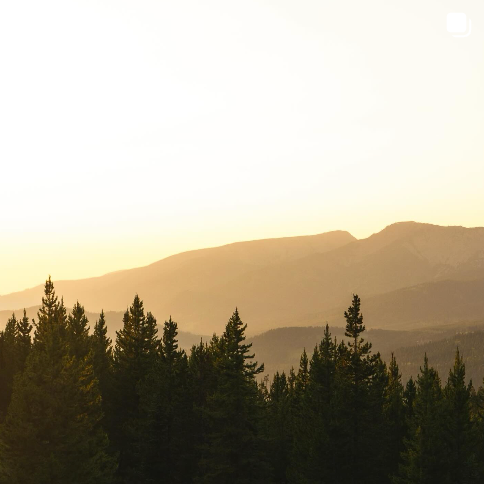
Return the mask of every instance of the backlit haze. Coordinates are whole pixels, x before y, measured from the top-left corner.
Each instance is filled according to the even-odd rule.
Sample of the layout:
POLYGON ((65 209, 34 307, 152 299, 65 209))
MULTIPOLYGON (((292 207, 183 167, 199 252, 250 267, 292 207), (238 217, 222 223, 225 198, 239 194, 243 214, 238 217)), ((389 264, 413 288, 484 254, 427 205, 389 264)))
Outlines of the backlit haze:
POLYGON ((144 265, 180 251, 246 240, 319 233, 342 228, 359 239, 403 219, 446 225, 484 226, 484 2, 480 1, 302 1, 102 1, 26 1, 0 2, 0 295, 42 283, 50 273, 55 280, 94 276, 116 270, 144 265), (472 36, 456 39, 445 30, 447 12, 465 12, 472 21, 472 36))

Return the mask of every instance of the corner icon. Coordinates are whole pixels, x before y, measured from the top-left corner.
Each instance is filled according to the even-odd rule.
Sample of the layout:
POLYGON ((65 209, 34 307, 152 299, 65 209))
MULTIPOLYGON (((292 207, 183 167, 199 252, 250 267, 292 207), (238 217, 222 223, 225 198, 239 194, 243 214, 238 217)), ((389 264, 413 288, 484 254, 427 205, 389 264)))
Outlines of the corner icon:
POLYGON ((464 13, 457 13, 453 12, 447 14, 447 31, 453 35, 453 37, 468 37, 471 33, 471 19, 468 20, 468 29, 467 26, 467 15, 464 13))

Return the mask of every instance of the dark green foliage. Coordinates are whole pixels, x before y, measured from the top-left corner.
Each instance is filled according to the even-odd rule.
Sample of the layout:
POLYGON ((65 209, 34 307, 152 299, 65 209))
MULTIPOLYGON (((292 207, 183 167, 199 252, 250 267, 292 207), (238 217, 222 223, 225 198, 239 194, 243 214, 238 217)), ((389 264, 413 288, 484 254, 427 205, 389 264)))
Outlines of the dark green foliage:
POLYGON ((14 376, 16 372, 16 349, 17 321, 14 313, 5 326, 4 331, 0 332, 0 415, 1 419, 5 414, 11 399, 13 382, 14 376))
POLYGON ((335 459, 333 443, 337 434, 337 428, 335 424, 334 399, 336 373, 339 360, 337 353, 336 341, 332 340, 328 325, 326 325, 324 336, 319 346, 315 348, 311 362, 310 371, 310 378, 308 392, 309 396, 308 400, 307 411, 310 416, 308 428, 313 436, 309 447, 311 460, 308 469, 312 471, 311 479, 317 482, 318 478, 329 482, 336 479, 338 470, 335 466, 335 459))
POLYGON ((425 355, 423 368, 417 379, 417 391, 413 407, 414 414, 412 418, 409 437, 406 441, 405 451, 402 456, 403 463, 400 467, 399 475, 393 481, 397 483, 441 483, 450 482, 448 472, 445 464, 449 456, 449 450, 445 444, 445 437, 443 425, 444 421, 444 404, 442 391, 438 374, 433 368, 429 367, 427 355, 425 355))
POLYGON ((113 413, 109 406, 109 402, 108 397, 111 393, 113 356, 112 353, 111 340, 107 335, 107 330, 104 312, 102 311, 98 319, 95 324, 93 334, 91 337, 90 345, 92 353, 92 361, 94 374, 99 383, 99 386, 102 397, 102 405, 104 416, 103 421, 106 425, 108 421, 107 415, 113 413))
POLYGON ((32 343, 31 336, 31 332, 33 327, 28 318, 26 314, 26 310, 24 308, 23 312, 23 316, 21 320, 17 321, 16 343, 17 363, 17 370, 21 372, 24 369, 27 358, 30 352, 32 343))
POLYGON ((198 482, 243 483, 267 482, 269 471, 264 454, 265 443, 261 434, 261 411, 262 407, 258 394, 258 387, 254 377, 263 371, 263 366, 259 366, 253 361, 254 355, 248 354, 251 344, 244 344, 246 326, 242 323, 237 308, 226 326, 225 332, 218 342, 217 354, 214 361, 217 380, 217 385, 214 393, 208 397, 206 414, 207 422, 207 436, 204 446, 204 456, 199 463, 198 482))
POLYGON ((15 314, 8 320, 4 331, 0 332, 0 421, 4 418, 11 398, 14 378, 16 374, 23 371, 25 363, 31 348, 31 334, 32 326, 27 318, 25 308, 22 320, 17 320, 15 314))
POLYGON ((102 311, 98 320, 95 324, 93 334, 91 338, 91 344, 93 355, 93 360, 94 372, 99 382, 102 394, 106 395, 108 390, 110 378, 112 370, 112 360, 113 358, 111 344, 111 339, 107 335, 107 330, 104 312, 102 311))
MULTIPOLYGON (((393 475, 397 472, 400 461, 400 455, 404 449, 404 439, 407 433, 406 411, 404 400, 404 388, 401 382, 401 376, 397 362, 393 354, 392 355, 388 371, 388 378, 385 393, 383 411, 385 421, 384 450, 384 457, 382 465, 385 467, 385 475, 389 476, 393 475)), ((412 388, 413 380, 410 380, 407 385, 407 389, 412 388)), ((407 402, 411 406, 413 402, 407 402)))
POLYGON ((341 477, 341 482, 357 483, 361 475, 372 476, 381 469, 380 454, 377 450, 381 444, 382 426, 381 414, 382 410, 382 396, 385 371, 379 355, 371 355, 371 344, 365 341, 360 335, 365 329, 363 322, 363 317, 360 311, 360 298, 354 294, 352 304, 344 314, 346 321, 346 329, 345 334, 349 339, 346 353, 340 348, 340 356, 339 369, 336 381, 337 405, 336 419, 342 436, 338 455, 345 457, 341 465, 346 467, 345 475, 341 477))
POLYGON ((484 482, 484 388, 475 389, 466 379, 466 369, 459 350, 444 388, 426 356, 416 381, 410 378, 404 388, 398 363, 392 353, 388 367, 363 338, 364 327, 360 300, 356 294, 346 314, 345 340, 336 341, 327 325, 321 340, 310 356, 303 350, 297 371, 276 372, 270 385, 268 376, 259 381, 263 366, 256 363, 244 336, 246 329, 236 309, 222 335, 192 347, 189 356, 178 347, 178 325, 171 318, 164 323, 162 337, 158 340, 156 318, 145 310, 138 295, 126 313, 113 352, 102 311, 91 336, 83 307, 77 302, 69 316, 48 279, 32 342, 30 335, 32 327, 25 313, 20 321, 13 314, 0 336, 0 409, 4 411, 0 434, 0 484, 87 483, 210 483, 389 484, 465 484, 484 482))
POLYGON ((465 376, 465 366, 457 348, 455 359, 454 368, 450 371, 447 383, 444 389, 445 412, 443 425, 446 431, 445 439, 447 444, 448 456, 446 463, 451 483, 456 484, 478 482, 478 462, 475 450, 478 442, 476 431, 471 420, 471 396, 473 392, 472 383, 466 385, 465 376))
POLYGON ((267 396, 267 407, 266 411, 267 419, 267 434, 270 440, 269 444, 269 455, 273 473, 274 481, 280 483, 287 483, 287 472, 291 456, 293 445, 293 436, 294 430, 291 424, 292 420, 291 407, 291 403, 288 384, 285 373, 280 374, 276 372, 275 374, 267 396))
POLYGON ((67 340, 69 348, 69 354, 79 359, 85 358, 88 354, 90 350, 89 329, 88 320, 85 314, 84 307, 80 305, 78 301, 77 301, 67 319, 67 340))
POLYGON ((144 472, 148 482, 159 482, 163 480, 174 483, 190 482, 193 478, 196 467, 194 460, 194 449, 191 437, 193 422, 193 415, 192 402, 188 383, 189 373, 187 356, 184 351, 178 349, 177 334, 177 323, 170 318, 164 325, 159 356, 140 390, 141 400, 140 404, 147 417, 145 424, 144 472))
POLYGON ((38 315, 38 322, 34 323, 35 329, 34 338, 34 342, 37 348, 48 349, 56 351, 64 351, 66 342, 66 312, 62 300, 60 304, 55 293, 53 284, 50 277, 45 283, 44 294, 42 298, 42 305, 39 310, 38 315))
POLYGON ((475 448, 475 453, 478 464, 478 475, 482 477, 484 474, 484 380, 482 385, 477 392, 472 392, 471 397, 471 412, 473 427, 477 435, 477 440, 475 448))
POLYGON ((214 393, 217 387, 217 375, 215 367, 215 362, 219 355, 219 338, 214 334, 209 344, 201 342, 197 345, 192 347, 188 363, 189 369, 190 392, 193 404, 193 423, 191 437, 192 448, 194 453, 193 459, 196 475, 198 463, 206 460, 208 455, 207 437, 211 422, 208 415, 208 411, 209 399, 214 393))
POLYGON ((118 478, 119 482, 143 482, 145 479, 143 451, 144 447, 147 415, 142 412, 140 401, 140 393, 147 376, 152 372, 159 354, 159 341, 157 337, 156 319, 149 313, 145 316, 142 300, 136 295, 131 306, 126 312, 123 319, 124 326, 117 334, 114 352, 112 390, 107 402, 112 413, 109 417, 109 429, 114 448, 119 454, 119 465, 118 478))
POLYGON ((9 484, 32 484, 73 482, 80 483, 110 483, 115 467, 115 461, 107 455, 108 439, 100 425, 102 415, 99 389, 90 364, 86 359, 79 360, 68 353, 65 311, 55 295, 53 285, 49 279, 46 283, 42 307, 39 311, 34 344, 28 357, 24 371, 15 378, 12 400, 0 435, 5 445, 3 465, 9 484))
POLYGON ((403 402, 407 421, 413 418, 414 412, 414 403, 416 396, 417 392, 417 388, 414 379, 410 378, 406 385, 405 390, 403 396, 403 402))

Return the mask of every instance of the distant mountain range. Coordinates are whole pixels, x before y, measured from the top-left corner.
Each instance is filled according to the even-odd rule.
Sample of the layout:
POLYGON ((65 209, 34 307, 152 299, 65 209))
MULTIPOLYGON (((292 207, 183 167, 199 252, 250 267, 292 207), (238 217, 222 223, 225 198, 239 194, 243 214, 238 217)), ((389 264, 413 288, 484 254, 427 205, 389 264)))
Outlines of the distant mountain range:
MULTIPOLYGON (((181 330, 202 334, 220 333, 237 305, 251 335, 276 327, 319 325, 326 321, 338 326, 343 324, 342 312, 349 305, 353 292, 362 297, 362 308, 368 328, 408 329, 462 321, 472 321, 484 318, 484 228, 445 227, 411 222, 395 223, 366 239, 356 240, 349 232, 337 231, 318 235, 234 243, 226 246, 187 252, 172 256, 145 267, 112 273, 96 278, 68 281, 54 281, 57 294, 63 295, 66 306, 71 306, 78 300, 89 311, 97 313, 101 310, 119 312, 125 310, 137 292, 144 301, 145 306, 162 322, 172 315, 181 330)), ((40 304, 43 285, 34 288, 0 297, 0 310, 12 311, 40 304)))

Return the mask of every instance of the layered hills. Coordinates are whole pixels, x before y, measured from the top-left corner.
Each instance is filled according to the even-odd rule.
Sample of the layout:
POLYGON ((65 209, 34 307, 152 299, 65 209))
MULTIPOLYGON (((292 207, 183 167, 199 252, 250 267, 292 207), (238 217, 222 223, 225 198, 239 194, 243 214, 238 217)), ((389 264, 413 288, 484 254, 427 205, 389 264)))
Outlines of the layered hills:
MULTIPOLYGON (((177 254, 145 267, 112 273, 96 278, 68 281, 54 281, 57 293, 64 296, 65 306, 72 306, 78 299, 90 312, 109 311, 124 311, 137 292, 144 301, 146 306, 160 321, 172 316, 183 330, 203 334, 220 333, 234 308, 238 306, 251 334, 283 326, 298 326, 319 325, 327 321, 335 325, 343 325, 342 313, 350 302, 352 293, 360 294, 367 327, 399 329, 416 328, 441 323, 480 320, 484 314, 484 228, 445 227, 411 222, 395 223, 366 239, 356 240, 349 232, 339 231, 310 236, 243 242, 177 254)), ((0 297, 0 310, 11 311, 40 304, 42 285, 30 289, 0 297)))

